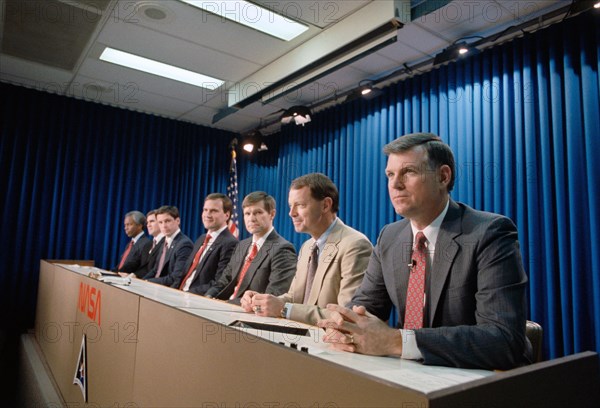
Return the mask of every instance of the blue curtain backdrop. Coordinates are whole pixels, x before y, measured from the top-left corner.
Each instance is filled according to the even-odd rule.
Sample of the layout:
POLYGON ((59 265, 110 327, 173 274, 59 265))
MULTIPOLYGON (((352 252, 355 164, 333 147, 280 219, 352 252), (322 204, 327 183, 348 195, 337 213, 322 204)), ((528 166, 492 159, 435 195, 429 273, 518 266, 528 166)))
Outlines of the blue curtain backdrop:
POLYGON ((384 174, 385 160, 381 150, 384 144, 405 133, 424 131, 439 134, 454 150, 457 162, 457 182, 451 197, 479 209, 505 214, 517 224, 529 281, 530 318, 543 325, 545 357, 552 358, 585 350, 600 350, 600 218, 600 168, 598 156, 600 152, 599 50, 600 24, 598 13, 590 12, 467 59, 406 80, 390 88, 377 100, 355 102, 317 113, 306 127, 290 126, 268 141, 272 151, 241 163, 240 174, 241 195, 256 189, 265 189, 277 197, 280 214, 276 219, 276 228, 298 247, 306 237, 295 234, 286 212, 287 188, 292 179, 307 172, 320 171, 330 176, 339 187, 341 196, 340 216, 345 222, 362 231, 374 242, 381 227, 397 219, 388 198, 384 174))
MULTIPOLYGON (((289 126, 268 139, 269 151, 251 157, 238 155, 240 197, 256 189, 266 190, 277 199, 279 213, 274 223, 278 231, 298 247, 306 237, 295 233, 287 214, 287 189, 292 178, 318 170, 331 176, 341 192, 341 219, 365 233, 374 243, 381 226, 398 219, 389 203, 384 175, 385 159, 381 152, 383 145, 404 133, 427 130, 439 134, 455 150, 459 176, 452 196, 477 208, 502 213, 513 219, 518 226, 529 283, 530 318, 543 324, 545 356, 551 358, 588 349, 600 351, 600 322, 599 179, 600 126, 599 51, 600 22, 597 14, 589 13, 486 51, 479 55, 406 80, 385 90, 383 96, 370 101, 356 101, 318 113, 306 127, 289 126)), ((184 231, 194 238, 201 230, 199 215, 205 193, 226 190, 228 159, 227 147, 231 134, 12 87, 1 85, 3 103, 0 127, 0 201, 3 224, 0 283, 2 302, 14 313, 25 313, 23 321, 31 327, 40 258, 92 258, 101 266, 111 266, 126 243, 121 224, 123 213, 134 208, 145 210, 167 202, 180 206, 184 231)))
POLYGON ((201 216, 203 199, 210 191, 225 191, 227 181, 228 143, 234 135, 230 133, 26 89, 0 83, 3 106, 0 121, 0 212, 2 219, 0 262, 0 302, 7 321, 26 327, 33 325, 40 259, 94 259, 97 266, 109 268, 115 265, 128 240, 123 231, 123 214, 135 209, 145 212, 164 204, 176 205, 181 212, 182 231, 194 239, 202 232, 201 216))

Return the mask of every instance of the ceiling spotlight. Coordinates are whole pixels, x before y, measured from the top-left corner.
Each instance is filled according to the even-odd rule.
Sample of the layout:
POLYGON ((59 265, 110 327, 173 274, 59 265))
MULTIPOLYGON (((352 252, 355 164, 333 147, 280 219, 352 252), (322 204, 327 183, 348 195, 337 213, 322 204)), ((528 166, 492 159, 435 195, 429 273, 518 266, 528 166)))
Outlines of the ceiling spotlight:
POLYGON ((369 81, 361 81, 359 84, 359 89, 358 87, 357 92, 359 92, 361 96, 367 97, 367 95, 372 94, 374 89, 373 84, 369 81))
POLYGON ((293 120, 296 125, 300 125, 304 126, 304 124, 311 121, 311 112, 309 108, 305 106, 294 106, 284 111, 281 120, 281 124, 289 124, 293 120))
POLYGON ((264 141, 264 138, 260 131, 254 130, 245 136, 242 140, 241 145, 243 150, 249 153, 256 151, 260 152, 261 151, 265 151, 269 149, 264 141))
POLYGON ((380 95, 384 91, 374 86, 372 80, 364 80, 359 82, 359 87, 349 93, 344 102, 349 102, 356 99, 360 98, 367 99, 372 99, 380 95))
POLYGON ((568 13, 570 17, 571 16, 588 10, 592 8, 596 9, 600 9, 600 1, 596 0, 576 0, 572 2, 572 3, 568 13))
POLYGON ((359 86, 358 90, 357 90, 364 99, 371 99, 376 97, 382 93, 382 90, 378 88, 373 85, 372 81, 360 81, 359 86))
POLYGON ((480 52, 478 49, 470 45, 463 41, 458 43, 453 44, 436 55, 433 64, 434 66, 448 62, 453 61, 460 57, 464 57, 470 55, 476 54, 480 52))

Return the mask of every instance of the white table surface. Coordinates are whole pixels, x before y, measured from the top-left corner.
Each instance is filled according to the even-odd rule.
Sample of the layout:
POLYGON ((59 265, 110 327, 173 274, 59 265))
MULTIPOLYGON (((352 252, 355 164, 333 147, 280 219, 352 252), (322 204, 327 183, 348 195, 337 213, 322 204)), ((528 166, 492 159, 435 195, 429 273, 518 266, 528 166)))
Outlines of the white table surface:
MULTIPOLYGON (((237 320, 308 329, 309 336, 304 336, 267 330, 231 327, 231 329, 257 336, 269 341, 306 351, 312 356, 338 364, 383 380, 413 389, 425 394, 493 375, 493 371, 422 365, 418 362, 391 357, 370 356, 336 351, 322 341, 324 331, 320 328, 285 319, 260 317, 243 311, 241 307, 222 301, 210 299, 134 278, 129 285, 110 284, 121 289, 204 318, 208 320, 228 326, 237 320)), ((107 272, 99 268, 75 265, 57 264, 62 267, 76 273, 88 276, 92 273, 107 272)))

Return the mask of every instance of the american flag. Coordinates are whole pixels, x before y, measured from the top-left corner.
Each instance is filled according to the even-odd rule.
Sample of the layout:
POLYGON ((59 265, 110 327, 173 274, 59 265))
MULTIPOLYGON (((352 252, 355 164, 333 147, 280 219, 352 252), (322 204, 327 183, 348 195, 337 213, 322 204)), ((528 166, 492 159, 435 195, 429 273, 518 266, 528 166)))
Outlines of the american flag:
POLYGON ((232 144, 231 149, 231 162, 229 170, 229 183, 227 187, 227 195, 231 200, 233 204, 233 208, 231 218, 229 222, 229 229, 233 235, 237 238, 239 238, 238 217, 238 193, 237 170, 236 155, 235 146, 236 145, 232 144))

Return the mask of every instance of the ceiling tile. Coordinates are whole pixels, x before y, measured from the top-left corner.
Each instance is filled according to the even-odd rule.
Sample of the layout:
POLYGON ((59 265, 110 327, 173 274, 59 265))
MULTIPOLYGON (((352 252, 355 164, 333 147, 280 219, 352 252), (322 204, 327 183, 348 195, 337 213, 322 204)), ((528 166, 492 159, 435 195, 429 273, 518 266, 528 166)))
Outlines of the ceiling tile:
MULTIPOLYGON (((513 1, 515 0, 507 1, 504 0, 495 2, 507 12, 510 19, 514 19, 521 23, 528 21, 538 16, 561 7, 567 6, 572 2, 561 0, 529 1, 513 1)), ((495 23, 494 18, 489 18, 491 23, 495 23)), ((494 17, 492 14, 488 17, 494 17)))
MULTIPOLYGON (((115 11, 118 19, 112 20, 112 24, 141 27, 198 45, 206 49, 221 52, 240 59, 242 64, 246 63, 255 64, 267 64, 286 52, 320 32, 317 28, 310 29, 294 40, 287 42, 225 19, 178 1, 164 1, 162 2, 119 2, 115 11), (166 17, 162 20, 151 19, 147 15, 149 9, 162 11, 166 17)), ((271 8, 279 3, 271 2, 271 8)))
MULTIPOLYGON (((569 1, 453 1, 428 15, 420 17, 398 30, 397 41, 320 78, 309 80, 307 84, 265 104, 260 99, 212 123, 213 117, 228 107, 228 95, 233 92, 249 93, 252 87, 267 87, 272 81, 267 74, 260 84, 243 81, 261 71, 268 72, 276 67, 284 72, 293 71, 285 64, 281 64, 285 55, 295 56, 293 49, 318 33, 325 33, 336 24, 364 7, 374 5, 370 0, 336 1, 332 0, 288 1, 253 0, 311 24, 309 31, 289 42, 282 41, 235 23, 228 22, 175 0, 54 0, 34 1, 0 0, 5 8, 24 4, 91 13, 99 23, 95 31, 88 29, 62 32, 47 16, 39 25, 22 31, 22 37, 15 36, 4 20, 14 17, 15 12, 5 13, 0 25, 0 80, 83 99, 173 118, 236 132, 246 131, 266 122, 270 131, 275 131, 280 111, 293 105, 316 105, 317 110, 343 100, 340 96, 357 87, 361 80, 385 78, 406 63, 413 68, 425 63, 451 43, 463 37, 475 35, 486 36, 567 5, 569 1), (226 86, 212 91, 100 61, 98 57, 107 45, 112 47, 227 80, 226 86), (52 68, 47 54, 54 58, 76 61, 73 71, 52 68), (58 39, 39 49, 39 38, 58 39), (76 47, 62 50, 69 41, 80 41, 76 47), (39 60, 43 63, 27 62, 27 58, 39 60), (6 54, 12 49, 17 57, 6 54), (65 50, 72 53, 63 59, 65 50)), ((305 57, 307 65, 323 54, 313 51, 310 58, 305 57)), ((429 69, 430 65, 423 65, 418 72, 429 69)), ((394 80, 389 78, 380 84, 387 84, 394 80)), ((34 10, 33 17, 42 15, 34 10)))
POLYGON ((101 17, 94 13, 89 14, 82 10, 60 1, 48 0, 43 2, 37 1, 5 0, 2 16, 3 20, 3 28, 1 48, 3 53, 27 60, 44 64, 48 66, 68 70, 73 70, 80 56, 84 50, 101 17))
POLYGON ((196 105, 185 101, 160 95, 149 93, 136 87, 132 84, 129 86, 118 86, 114 83, 101 81, 83 76, 78 76, 67 90, 67 95, 80 99, 92 102, 100 103, 146 113, 158 112, 160 116, 164 116, 176 119, 187 112, 193 109, 196 105))
POLYGON ((291 19, 302 22, 322 28, 325 28, 340 21, 363 6, 370 2, 370 0, 346 0, 342 1, 320 0, 301 1, 293 0, 281 0, 277 1, 267 0, 256 0, 254 1, 270 9, 291 19))
POLYGON ((139 25, 110 21, 101 33, 97 41, 117 49, 204 74, 223 80, 237 81, 257 70, 261 66, 240 59, 232 55, 198 45, 186 40, 162 34, 139 25), (160 47, 155 46, 160 43, 160 47))
POLYGON ((448 40, 445 39, 425 29, 418 24, 413 24, 403 27, 398 34, 398 42, 414 50, 431 56, 448 45, 448 40))
MULTIPOLYGON (((429 54, 416 49, 401 42, 397 42, 378 51, 377 53, 386 58, 394 62, 394 65, 397 66, 405 63, 417 61, 425 57, 429 57, 429 54)), ((379 71, 380 75, 384 71, 379 71)), ((368 59, 366 62, 368 63, 368 59)))
MULTIPOLYGON (((395 68, 399 63, 393 59, 388 57, 387 53, 383 49, 366 57, 354 62, 351 66, 362 71, 369 76, 374 76, 378 74, 395 68)), ((396 44, 393 44, 385 48, 396 49, 396 44)), ((409 48, 402 46, 398 48, 409 48)))
POLYGON ((66 91, 73 76, 73 74, 68 71, 63 70, 28 61, 8 55, 2 55, 0 65, 1 69, 0 74, 0 79, 11 77, 11 81, 16 81, 18 84, 21 80, 25 84, 36 89, 45 90, 55 93, 62 94, 66 91))
POLYGON ((217 110, 203 106, 197 106, 190 109, 178 117, 182 120, 190 121, 196 123, 202 123, 211 124, 213 116, 217 113, 217 110))

